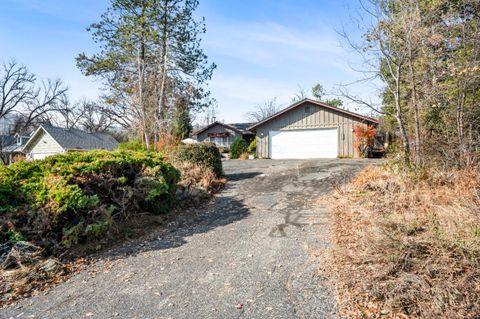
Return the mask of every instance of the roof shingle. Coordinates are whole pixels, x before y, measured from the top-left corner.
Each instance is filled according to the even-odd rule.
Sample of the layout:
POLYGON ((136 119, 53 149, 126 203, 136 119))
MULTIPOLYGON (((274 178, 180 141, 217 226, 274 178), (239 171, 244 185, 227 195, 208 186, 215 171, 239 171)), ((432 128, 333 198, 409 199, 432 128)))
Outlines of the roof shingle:
POLYGON ((76 129, 71 128, 69 129, 45 125, 40 126, 63 148, 67 150, 86 150, 101 149, 112 150, 118 147, 118 143, 110 134, 104 133, 89 133, 76 129))

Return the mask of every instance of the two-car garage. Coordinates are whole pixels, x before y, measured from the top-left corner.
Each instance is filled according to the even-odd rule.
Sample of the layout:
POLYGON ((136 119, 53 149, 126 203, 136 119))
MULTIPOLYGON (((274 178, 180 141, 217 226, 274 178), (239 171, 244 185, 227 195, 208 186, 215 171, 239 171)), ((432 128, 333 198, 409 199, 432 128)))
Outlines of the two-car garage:
POLYGON ((357 155, 354 146, 355 141, 354 130, 355 125, 378 125, 378 120, 326 104, 321 102, 309 99, 304 99, 257 123, 248 129, 255 132, 257 141, 257 154, 258 158, 290 159, 333 158, 340 157, 353 157, 357 155))
POLYGON ((335 158, 338 154, 338 128, 326 128, 324 129, 288 130, 282 131, 269 131, 269 149, 270 158, 275 159, 298 159, 321 158, 335 158))

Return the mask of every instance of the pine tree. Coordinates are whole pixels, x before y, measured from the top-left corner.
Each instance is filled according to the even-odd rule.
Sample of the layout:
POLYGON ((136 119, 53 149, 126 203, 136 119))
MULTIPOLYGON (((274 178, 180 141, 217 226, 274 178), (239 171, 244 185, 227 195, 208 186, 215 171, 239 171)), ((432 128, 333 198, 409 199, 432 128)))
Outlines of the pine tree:
POLYGON ((211 77, 216 64, 209 64, 207 57, 201 48, 201 35, 206 32, 204 19, 197 21, 193 16, 199 2, 195 0, 112 0, 112 5, 102 16, 100 22, 92 24, 88 29, 92 34, 94 41, 100 44, 100 52, 90 57, 83 53, 77 57, 77 65, 85 75, 100 77, 109 90, 108 102, 116 109, 111 113, 130 121, 133 128, 140 128, 144 142, 148 145, 152 140, 156 141, 159 133, 164 132, 169 127, 170 115, 178 97, 188 95, 189 110, 196 111, 200 110, 207 104, 209 92, 205 88, 205 84, 211 77))

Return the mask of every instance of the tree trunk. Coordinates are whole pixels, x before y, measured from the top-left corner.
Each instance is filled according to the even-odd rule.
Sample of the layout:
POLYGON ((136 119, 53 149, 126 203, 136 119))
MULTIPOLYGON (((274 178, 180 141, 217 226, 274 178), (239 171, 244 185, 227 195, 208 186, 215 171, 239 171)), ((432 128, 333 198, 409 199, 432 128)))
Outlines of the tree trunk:
POLYGON ((415 165, 417 166, 421 165, 421 144, 420 127, 419 108, 418 104, 416 82, 415 71, 413 66, 413 62, 412 45, 409 41, 408 48, 408 55, 409 53, 408 61, 410 74, 411 88, 412 91, 411 96, 411 101, 414 112, 414 119, 415 141, 415 165))
POLYGON ((403 157, 404 163, 408 166, 410 166, 410 147, 407 133, 402 113, 400 98, 400 79, 401 81, 400 72, 401 67, 399 64, 396 68, 395 89, 394 95, 395 103, 396 115, 395 115, 399 128, 401 136, 403 147, 403 157))
MULTIPOLYGON (((142 35, 140 41, 140 46, 138 54, 137 66, 138 70, 138 97, 139 109, 141 112, 141 124, 143 131, 145 145, 147 149, 150 147, 150 143, 148 131, 148 127, 145 101, 144 92, 145 87, 144 83, 145 77, 145 42, 144 38, 145 26, 141 24, 142 31, 142 35)), ((142 10, 142 15, 144 15, 145 9, 143 5, 142 10)))
POLYGON ((167 74, 168 48, 168 19, 167 21, 168 13, 168 0, 164 0, 164 17, 163 24, 161 50, 160 54, 162 55, 160 61, 159 69, 161 78, 160 83, 160 89, 158 99, 157 131, 156 134, 160 134, 164 132, 165 128, 165 121, 166 109, 165 89, 167 74))

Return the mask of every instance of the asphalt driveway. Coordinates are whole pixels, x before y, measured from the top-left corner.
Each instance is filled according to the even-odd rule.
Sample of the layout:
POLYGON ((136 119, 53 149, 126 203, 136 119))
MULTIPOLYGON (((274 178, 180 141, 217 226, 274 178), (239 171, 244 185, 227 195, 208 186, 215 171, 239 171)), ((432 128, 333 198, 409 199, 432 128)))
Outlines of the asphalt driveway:
POLYGON ((111 252, 96 264, 45 294, 27 299, 0 311, 0 318, 222 318, 337 318, 336 306, 328 280, 319 274, 316 262, 310 258, 309 252, 328 246, 326 239, 328 211, 313 200, 331 191, 332 181, 341 181, 371 162, 351 160, 327 160, 293 161, 253 160, 253 161, 224 161, 224 168, 230 183, 207 207, 199 208, 190 222, 170 226, 168 231, 149 241, 130 243, 111 252))

